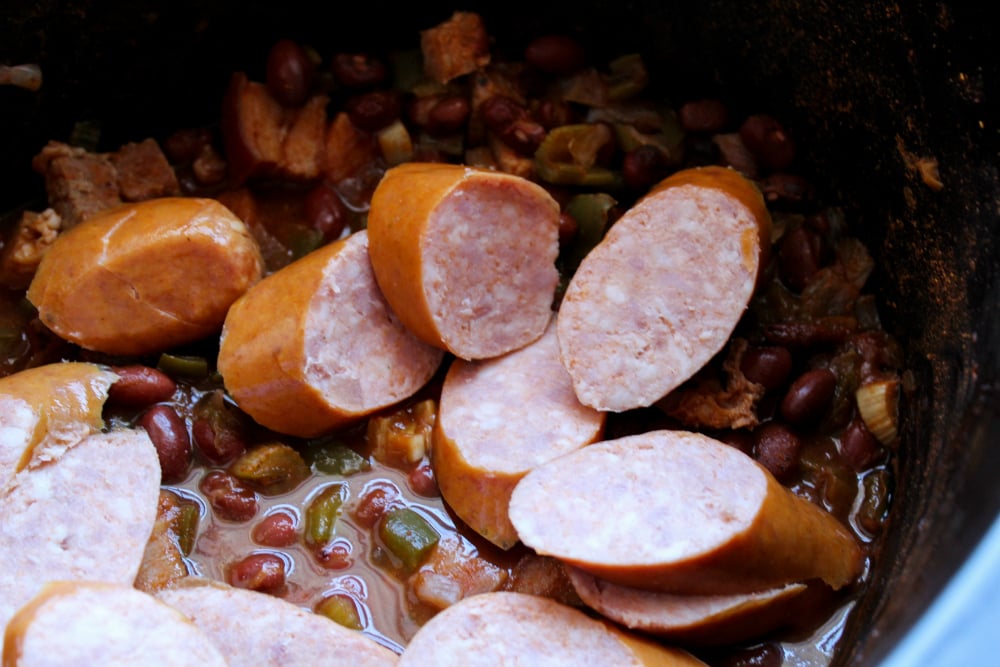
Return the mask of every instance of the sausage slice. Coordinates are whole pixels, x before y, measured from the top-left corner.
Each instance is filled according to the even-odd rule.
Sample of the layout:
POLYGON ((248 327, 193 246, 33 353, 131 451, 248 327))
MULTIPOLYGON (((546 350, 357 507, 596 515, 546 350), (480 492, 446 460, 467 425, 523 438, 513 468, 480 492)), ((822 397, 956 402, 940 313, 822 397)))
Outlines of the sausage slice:
POLYGON ((228 658, 230 667, 311 667, 322 664, 362 667, 392 667, 398 663, 398 655, 361 632, 350 630, 325 617, 305 610, 285 600, 254 591, 234 588, 206 580, 186 579, 175 587, 157 592, 158 598, 181 612, 210 637, 228 658))
POLYGON ((773 630, 788 621, 789 603, 806 590, 806 584, 797 583, 753 593, 726 595, 681 595, 621 586, 593 576, 577 568, 568 567, 566 572, 573 587, 584 603, 607 618, 631 629, 690 644, 725 644, 747 640, 773 630))
POLYGON ((41 321, 59 336, 85 348, 118 355, 136 355, 160 351, 217 333, 232 302, 261 277, 263 265, 259 249, 243 222, 215 200, 175 197, 119 206, 100 213, 59 236, 46 253, 26 294, 38 310, 41 321))
POLYGON ((0 488, 4 487, 14 475, 24 467, 33 456, 49 460, 103 426, 102 410, 110 385, 118 379, 115 374, 94 364, 78 362, 68 362, 43 365, 0 378, 0 488))
POLYGON ((368 235, 364 229, 343 240, 324 246, 262 280, 232 306, 223 328, 217 365, 227 388, 241 408, 262 425, 290 435, 312 437, 396 403, 412 395, 428 381, 441 363, 444 351, 421 342, 400 323, 376 286, 368 255, 368 235))
POLYGON ((818 578, 836 590, 852 582, 863 568, 862 552, 847 528, 826 511, 782 487, 767 470, 739 450, 700 434, 676 431, 655 431, 594 444, 535 468, 517 484, 511 498, 508 514, 522 541, 543 555, 550 555, 613 583, 658 591, 705 595, 747 593, 818 578))
POLYGON ((548 598, 512 592, 494 592, 469 597, 441 611, 421 627, 413 637, 401 656, 399 667, 487 667, 525 665, 544 667, 632 666, 693 667, 705 664, 685 652, 656 644, 616 629, 588 616, 581 611, 548 598))
POLYGON ((457 165, 409 163, 388 170, 373 194, 368 220, 372 265, 380 288, 405 325, 424 341, 443 348, 466 360, 495 357, 526 345, 540 337, 549 323, 558 276, 555 263, 558 252, 558 203, 540 186, 518 176, 457 165))
POLYGON ((41 457, 38 452, 0 491, 0 610, 0 625, 4 625, 14 612, 34 596, 48 580, 94 580, 131 585, 137 574, 155 520, 161 473, 156 449, 143 430, 121 430, 91 435, 67 448, 56 458, 41 457))
POLYGON ((179 612, 149 595, 136 590, 127 585, 92 582, 60 582, 49 584, 13 617, 4 634, 3 661, 4 667, 61 667, 65 665, 100 665, 108 667, 131 667, 144 664, 167 664, 182 667, 224 667, 228 663, 208 637, 179 612))
POLYGON ((618 411, 649 406, 692 376, 723 347, 749 303, 769 241, 770 219, 760 193, 753 184, 731 168, 705 167, 681 171, 662 182, 612 225, 604 239, 587 255, 569 283, 558 314, 558 332, 563 362, 573 380, 575 390, 582 403, 601 410, 618 411))
POLYGON ((507 505, 514 486, 528 470, 548 460, 596 441, 603 431, 604 414, 580 404, 575 395, 568 375, 560 363, 554 321, 541 338, 523 348, 494 359, 475 361, 454 360, 443 382, 431 453, 435 476, 443 497, 459 517, 484 537, 505 550, 518 542, 517 534, 507 515, 507 505))

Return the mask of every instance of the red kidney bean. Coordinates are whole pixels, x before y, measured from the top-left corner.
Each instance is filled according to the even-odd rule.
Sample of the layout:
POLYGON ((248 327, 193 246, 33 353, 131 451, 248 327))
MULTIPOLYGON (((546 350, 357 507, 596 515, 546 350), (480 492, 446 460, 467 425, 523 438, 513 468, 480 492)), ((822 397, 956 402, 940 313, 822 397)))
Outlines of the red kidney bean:
POLYGON ((718 661, 713 661, 714 667, 780 667, 784 662, 784 653, 780 646, 769 643, 758 646, 739 650, 718 661))
POLYGON ((108 400, 111 404, 127 407, 145 407, 171 398, 176 390, 176 382, 160 370, 148 366, 136 364, 137 365, 115 366, 110 369, 119 377, 108 389, 108 400))
POLYGON ((266 65, 265 82, 270 93, 281 104, 288 107, 297 107, 302 105, 308 97, 312 87, 315 65, 303 48, 293 40, 284 39, 276 42, 269 51, 266 65))
POLYGON ((479 112, 484 122, 490 130, 500 133, 517 120, 527 117, 528 113, 526 108, 511 97, 497 94, 490 97, 483 101, 479 108, 479 112))
POLYGON ((749 432, 745 430, 729 430, 715 435, 717 440, 742 451, 748 455, 752 455, 754 446, 754 436, 749 432))
POLYGON ((788 379, 792 369, 792 355, 786 348, 778 346, 751 346, 745 351, 740 364, 740 370, 747 379, 763 386, 768 390, 774 390, 783 386, 788 379))
POLYGON ((582 45, 576 40, 566 35, 552 34, 538 37, 531 41, 525 49, 524 56, 526 62, 536 68, 549 74, 560 75, 569 74, 578 70, 585 64, 585 52, 582 45))
POLYGON ((756 430, 754 434, 754 456, 758 462, 770 471, 778 481, 785 481, 796 471, 799 465, 802 444, 800 438, 790 429, 785 425, 775 422, 767 422, 756 430))
POLYGON ((250 555, 230 565, 227 578, 228 582, 235 587, 272 594, 280 592, 286 583, 286 565, 284 560, 275 554, 260 553, 250 555))
POLYGON ((801 375, 791 384, 780 405, 780 414, 784 419, 793 424, 802 425, 814 422, 819 419, 830 406, 836 387, 837 379, 833 372, 825 368, 818 368, 807 371, 801 375))
POLYGON ((539 124, 531 120, 523 119, 514 122, 498 135, 499 139, 506 145, 523 155, 532 155, 541 144, 546 135, 544 128, 539 124))
POLYGON ((195 444, 202 455, 212 463, 223 464, 232 460, 247 450, 247 441, 242 423, 226 404, 224 394, 220 391, 214 391, 201 399, 194 407, 192 414, 192 434, 195 444))
POLYGON ((372 528, 387 511, 401 502, 400 490, 390 483, 379 483, 367 488, 353 511, 353 515, 356 521, 365 528, 372 528))
POLYGON ((814 196, 814 189, 811 183, 801 176, 784 172, 777 172, 767 176, 760 181, 761 191, 768 204, 792 206, 811 202, 814 196))
POLYGON ((258 502, 256 494, 253 490, 245 486, 237 479, 225 471, 216 470, 207 474, 200 482, 199 488, 213 509, 217 516, 226 520, 238 522, 246 522, 255 516, 258 510, 258 502))
POLYGON ((659 149, 650 145, 642 145, 627 152, 624 157, 622 167, 622 173, 625 184, 632 189, 644 190, 660 180, 665 174, 665 160, 659 149))
POLYGON ((532 155, 547 135, 544 127, 530 118, 527 108, 508 96, 502 95, 494 95, 481 103, 479 112, 485 124, 507 146, 524 155, 532 155))
POLYGON ((177 131, 167 137, 163 142, 162 148, 170 160, 176 164, 188 164, 195 160, 204 146, 211 144, 212 140, 211 132, 206 128, 186 128, 177 131))
POLYGON ((712 135, 712 141, 718 154, 718 159, 724 165, 729 166, 751 179, 757 178, 758 172, 758 165, 754 155, 748 148, 738 133, 731 132, 729 133, 721 133, 712 135))
POLYGON ((558 235, 560 246, 567 246, 575 240, 579 230, 579 225, 574 217, 565 211, 560 213, 558 235))
POLYGON ((867 469, 883 455, 883 449, 876 437, 872 434, 859 416, 855 417, 840 436, 840 453, 850 466, 857 472, 867 469))
POLYGON ((721 100, 711 99, 703 99, 690 101, 682 105, 678 111, 678 119, 683 129, 688 132, 701 133, 720 133, 728 126, 729 118, 728 108, 721 100))
POLYGON ((259 544, 270 547, 285 547, 294 544, 298 538, 296 518, 292 514, 282 511, 277 511, 262 518, 254 527, 251 533, 252 539, 259 544))
POLYGON ((773 170, 783 170, 790 166, 794 160, 796 152, 795 144, 790 136, 778 120, 766 114, 757 114, 746 118, 740 128, 739 133, 744 143, 754 156, 758 164, 773 170))
POLYGON ((414 493, 424 497, 436 497, 441 495, 430 463, 425 460, 413 468, 408 472, 407 479, 410 487, 414 493))
POLYGON ((452 95, 443 98, 436 102, 429 110, 427 114, 426 130, 430 135, 439 137, 454 134, 460 131, 468 120, 471 110, 469 101, 465 97, 458 95, 452 95))
POLYGON ((352 563, 352 545, 348 540, 341 538, 337 538, 315 549, 313 554, 317 564, 326 569, 340 570, 349 567, 352 563))
POLYGON ((211 144, 205 144, 192 164, 192 172, 199 184, 205 186, 217 185, 223 181, 227 174, 227 163, 211 144))
POLYGON ((796 347, 805 347, 828 344, 841 344, 857 331, 858 323, 856 318, 849 316, 827 316, 814 320, 776 323, 765 326, 764 335, 769 342, 796 347))
POLYGON ((331 70, 337 82, 345 87, 354 89, 378 86, 386 80, 387 70, 382 61, 367 54, 339 53, 334 56, 331 66, 331 70))
POLYGON ((822 237, 814 231, 803 226, 799 226, 787 232, 781 241, 778 250, 779 274, 783 282, 792 290, 798 292, 802 291, 811 279, 822 267, 826 253, 822 237))
POLYGON ((148 409, 139 419, 139 423, 147 432, 156 449, 160 463, 162 480, 167 483, 179 481, 187 474, 191 461, 191 443, 185 422, 172 406, 160 404, 148 409))
POLYGON ((543 100, 539 105, 536 112, 536 117, 538 121, 546 130, 550 130, 554 128, 578 122, 578 115, 570 104, 562 100, 543 100))
POLYGON ((399 119, 401 108, 398 96, 390 91, 379 90, 361 94, 351 98, 345 104, 346 110, 353 124, 364 130, 374 132, 387 126, 399 119))
POLYGON ((321 183, 310 190, 307 194, 304 201, 304 215, 309 225, 322 233, 324 240, 328 242, 339 238, 347 225, 349 214, 347 208, 335 190, 329 184, 321 183))

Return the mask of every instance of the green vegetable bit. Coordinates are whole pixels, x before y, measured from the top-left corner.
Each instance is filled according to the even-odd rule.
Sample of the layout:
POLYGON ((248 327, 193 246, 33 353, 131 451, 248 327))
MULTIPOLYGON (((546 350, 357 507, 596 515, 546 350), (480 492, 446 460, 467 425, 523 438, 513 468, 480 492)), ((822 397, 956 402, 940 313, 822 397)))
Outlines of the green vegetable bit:
POLYGON ((177 355, 162 353, 159 358, 157 368, 166 374, 174 378, 205 379, 209 374, 209 367, 208 362, 205 358, 196 356, 177 355))
POLYGON ((349 447, 339 442, 326 442, 313 447, 310 452, 314 469, 322 473, 347 476, 368 470, 371 466, 368 460, 349 447))
POLYGON ((348 496, 348 486, 344 483, 334 483, 323 488, 311 501, 305 512, 305 526, 304 535, 306 542, 309 546, 316 547, 327 544, 335 534, 336 524, 341 512, 342 507, 348 496))
POLYGON ((289 490, 308 477, 311 472, 299 452, 287 444, 276 442, 269 442, 249 450, 240 456, 231 466, 230 472, 241 481, 252 483, 270 493, 280 493, 289 490))
POLYGON ((409 507, 400 507, 385 513, 379 527, 379 536, 392 554, 401 561, 404 568, 409 572, 416 570, 439 540, 440 536, 425 518, 409 507))
POLYGON ((350 596, 343 594, 334 594, 320 601, 316 608, 315 612, 332 620, 345 627, 355 630, 362 630, 364 626, 357 604, 350 596))

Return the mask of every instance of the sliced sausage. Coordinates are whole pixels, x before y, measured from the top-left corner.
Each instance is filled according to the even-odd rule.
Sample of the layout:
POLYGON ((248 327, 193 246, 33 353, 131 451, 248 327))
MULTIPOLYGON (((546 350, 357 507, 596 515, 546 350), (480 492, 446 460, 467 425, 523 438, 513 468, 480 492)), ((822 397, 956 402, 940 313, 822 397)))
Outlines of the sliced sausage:
POLYGON ((432 464, 442 496, 459 517, 484 537, 504 549, 512 547, 519 539, 507 515, 507 504, 515 484, 530 469, 548 460, 596 441, 603 431, 604 414, 580 404, 575 395, 568 375, 560 363, 554 321, 541 338, 523 348, 494 359, 475 361, 454 360, 443 383, 432 449, 432 464))
POLYGON ((68 665, 100 665, 110 667, 130 667, 143 664, 164 664, 197 667, 223 667, 228 663, 210 638, 176 610, 149 595, 122 584, 62 581, 49 584, 14 616, 5 630, 3 656, 4 667, 54 667, 68 665))
POLYGON ((163 198, 113 208, 60 235, 43 258, 26 295, 38 309, 41 321, 59 336, 85 348, 118 355, 134 355, 160 351, 217 333, 232 302, 261 277, 263 265, 258 246, 243 223, 216 200, 192 198, 163 198), (100 293, 101 299, 89 298, 100 293))
POLYGON ((14 612, 34 596, 45 582, 52 580, 94 580, 131 585, 135 578, 156 517, 160 472, 156 450, 143 430, 121 430, 91 435, 61 451, 57 458, 40 456, 37 450, 25 467, 0 489, 0 614, 0 625, 5 624, 14 612))
POLYGON ((159 599, 177 609, 208 635, 228 658, 230 667, 311 667, 318 664, 349 665, 360 667, 391 667, 398 663, 398 655, 361 632, 350 630, 323 616, 307 611, 288 601, 258 592, 233 588, 206 580, 188 579, 175 587, 157 593, 159 599))
POLYGON ((369 263, 367 232, 363 230, 317 250, 263 279, 234 304, 224 322, 218 365, 227 389, 242 409, 263 426, 291 435, 313 437, 411 396, 431 378, 443 359, 443 351, 420 341, 401 324, 380 293, 369 263))
POLYGON ((372 264, 379 286, 403 323, 425 341, 448 350, 463 359, 490 358, 517 349, 539 338, 549 323, 558 276, 555 263, 558 252, 559 205, 544 189, 528 180, 508 174, 455 165, 410 163, 388 170, 373 194, 368 221, 372 264))
POLYGON ((577 568, 567 568, 569 578, 575 590, 585 604, 607 618, 631 629, 690 644, 723 644, 739 642, 760 636, 777 628, 787 621, 790 607, 788 603, 806 590, 806 584, 796 583, 759 592, 729 595, 679 595, 621 586, 593 576, 577 568))
POLYGON ((111 384, 118 378, 115 374, 93 364, 78 362, 49 364, 25 370, 0 379, 0 489, 4 488, 14 475, 23 468, 33 456, 43 460, 50 460, 59 456, 62 451, 103 427, 102 409, 111 384))
POLYGON ((399 662, 400 667, 462 667, 531 665, 540 667, 633 666, 692 667, 705 665, 686 652, 659 645, 616 629, 590 617, 581 611, 548 598, 512 592, 495 592, 469 597, 441 611, 420 628, 406 647, 399 662))
POLYGON ((862 552, 847 528, 829 513, 780 485, 769 472, 741 451, 700 434, 676 431, 654 431, 595 444, 536 467, 517 484, 511 498, 508 514, 522 541, 544 555, 551 555, 599 577, 625 586, 689 594, 723 594, 746 593, 817 578, 837 590, 853 581, 863 566, 862 552))
POLYGON ((558 332, 563 360, 581 402, 601 410, 618 411, 649 406, 688 379, 723 347, 749 303, 769 242, 770 219, 761 196, 753 183, 729 168, 705 167, 681 171, 663 181, 612 225, 604 239, 584 259, 567 288, 558 314, 558 332))

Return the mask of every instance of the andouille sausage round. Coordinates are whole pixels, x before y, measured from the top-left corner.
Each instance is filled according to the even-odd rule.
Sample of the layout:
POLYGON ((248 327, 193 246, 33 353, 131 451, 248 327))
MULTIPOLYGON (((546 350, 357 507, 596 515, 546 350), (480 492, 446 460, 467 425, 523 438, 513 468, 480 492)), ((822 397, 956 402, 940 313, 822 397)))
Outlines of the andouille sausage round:
POLYGON ((314 437, 410 397, 431 378, 443 359, 443 351, 419 340, 404 327, 384 299, 375 282, 368 255, 368 234, 363 229, 340 241, 324 246, 265 278, 234 303, 224 322, 217 365, 226 387, 240 407, 262 425, 279 432, 302 437, 314 437))
POLYGON ((554 319, 542 337, 520 349, 493 359, 474 361, 455 360, 449 368, 442 386, 431 451, 433 468, 442 496, 457 515, 474 530, 497 546, 507 550, 518 542, 517 534, 507 515, 507 505, 514 486, 528 470, 546 461, 594 442, 602 436, 605 414, 580 404, 573 391, 569 377, 559 361, 554 319))
POLYGON ((3 667, 40 667, 74 665, 100 665, 110 667, 131 667, 144 664, 164 664, 197 667, 224 667, 228 663, 211 639, 178 611, 154 598, 127 585, 98 582, 57 581, 46 585, 36 597, 18 611, 6 628, 3 647, 3 667))
POLYGON ((58 237, 43 258, 26 296, 37 307, 41 321, 59 336, 85 348, 118 355, 155 353, 217 333, 232 302, 262 277, 263 265, 259 249, 244 223, 222 205, 213 199, 172 197, 119 206, 96 215, 58 237))
POLYGON ((0 489, 36 455, 41 459, 56 458, 62 451, 103 427, 102 409, 110 386, 118 379, 115 374, 95 364, 79 362, 51 363, 0 378, 0 489))
POLYGON ((405 325, 424 341, 448 350, 463 359, 490 358, 517 349, 540 337, 549 323, 558 277, 557 269, 559 205, 544 189, 531 181, 509 174, 450 164, 408 163, 389 169, 373 193, 368 220, 372 265, 380 288, 405 325))
POLYGON ((687 595, 666 593, 622 586, 598 578, 577 568, 567 567, 566 571, 570 582, 582 601, 588 606, 610 620, 633 630, 688 644, 723 644, 739 642, 763 635, 787 623, 792 607, 790 603, 808 588, 805 584, 797 583, 753 593, 726 595, 687 595))
POLYGON ((32 598, 46 582, 53 580, 94 580, 131 585, 136 576, 155 521, 161 474, 157 452, 144 430, 114 430, 90 435, 60 451, 57 457, 41 457, 38 451, 0 492, 0 609, 0 625, 4 625, 15 611, 32 598))
POLYGON ((757 186, 730 168, 703 167, 680 171, 664 180, 613 224, 602 241, 585 257, 569 283, 558 313, 558 331, 562 357, 581 402, 599 410, 618 411, 649 406, 691 377, 723 347, 747 307, 769 247, 770 218, 757 186))
POLYGON ((747 593, 819 578, 836 590, 852 582, 863 568, 863 554, 848 529, 829 513, 783 487, 765 468, 737 449, 697 433, 662 430, 600 442, 568 454, 533 469, 514 488, 508 514, 522 541, 542 554, 552 556, 613 583, 656 591, 706 595, 747 593))
POLYGON ((438 613, 420 628, 410 641, 400 658, 399 667, 464 667, 529 665, 543 667, 603 667, 607 665, 645 667, 705 667, 703 663, 686 652, 657 644, 614 628, 585 614, 580 610, 545 597, 512 592, 493 592, 468 597, 438 613))
POLYGON ((288 601, 259 592, 234 588, 215 582, 192 578, 157 593, 159 599, 182 613, 211 638, 227 657, 230 667, 310 667, 323 664, 363 667, 392 667, 398 663, 398 655, 363 633, 346 628, 325 617, 308 611, 288 601))

